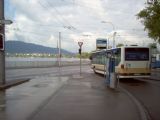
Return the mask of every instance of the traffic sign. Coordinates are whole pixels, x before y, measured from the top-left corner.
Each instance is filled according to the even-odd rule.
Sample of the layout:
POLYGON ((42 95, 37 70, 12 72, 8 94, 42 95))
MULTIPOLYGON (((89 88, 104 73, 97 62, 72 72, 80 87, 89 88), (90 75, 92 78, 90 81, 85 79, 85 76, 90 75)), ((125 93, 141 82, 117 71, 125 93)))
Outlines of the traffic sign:
POLYGON ((81 47, 83 44, 83 42, 78 42, 79 47, 81 47))
POLYGON ((3 50, 3 37, 4 36, 0 35, 0 50, 3 50))
POLYGON ((7 24, 8 25, 14 23, 10 20, 0 20, 0 24, 7 24))
POLYGON ((79 54, 81 54, 81 48, 79 48, 79 54))

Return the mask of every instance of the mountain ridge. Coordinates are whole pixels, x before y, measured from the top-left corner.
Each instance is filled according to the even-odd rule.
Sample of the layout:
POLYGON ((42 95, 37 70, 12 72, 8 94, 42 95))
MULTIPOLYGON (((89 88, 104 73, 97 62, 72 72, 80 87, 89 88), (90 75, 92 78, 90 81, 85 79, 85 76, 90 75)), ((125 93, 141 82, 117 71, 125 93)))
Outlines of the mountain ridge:
MULTIPOLYGON (((6 41, 5 43, 5 47, 6 53, 14 53, 12 54, 17 53, 30 53, 28 54, 34 53, 49 54, 58 54, 58 50, 60 49, 48 47, 32 43, 27 43, 27 42, 8 40, 10 41, 6 41)), ((61 49, 61 53, 63 54, 67 54, 71 55, 76 54, 71 52, 70 52, 64 49, 61 49)))

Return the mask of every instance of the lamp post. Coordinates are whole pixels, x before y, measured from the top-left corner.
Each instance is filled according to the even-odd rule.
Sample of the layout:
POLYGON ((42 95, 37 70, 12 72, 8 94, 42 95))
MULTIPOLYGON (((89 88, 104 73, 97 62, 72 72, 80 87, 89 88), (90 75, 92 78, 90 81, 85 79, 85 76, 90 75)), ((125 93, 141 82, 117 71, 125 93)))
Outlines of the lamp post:
POLYGON ((0 39, 1 37, 0 42, 1 45, 0 46, 1 46, 0 51, 0 85, 4 85, 5 83, 5 55, 4 48, 5 50, 4 43, 4 38, 5 40, 4 35, 3 33, 0 33, 0 39))
POLYGON ((61 66, 61 32, 59 32, 59 52, 58 50, 59 54, 58 52, 59 60, 59 69, 61 66))
POLYGON ((116 37, 115 27, 112 22, 108 21, 101 21, 101 23, 109 23, 112 27, 114 32, 113 35, 113 48, 115 48, 115 35, 116 37))
POLYGON ((2 49, 0 49, 0 85, 4 85, 6 81, 5 80, 5 30, 4 29, 6 24, 12 24, 12 21, 10 20, 5 20, 4 15, 4 0, 0 0, 0 31, 1 41, 1 45, 2 49))

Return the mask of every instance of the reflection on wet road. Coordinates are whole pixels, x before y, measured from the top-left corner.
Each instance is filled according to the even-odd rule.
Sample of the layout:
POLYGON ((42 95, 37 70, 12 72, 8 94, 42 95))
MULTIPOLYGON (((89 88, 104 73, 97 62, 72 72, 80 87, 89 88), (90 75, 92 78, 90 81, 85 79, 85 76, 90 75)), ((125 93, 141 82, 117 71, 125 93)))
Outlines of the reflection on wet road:
POLYGON ((5 116, 6 112, 5 113, 6 110, 6 105, 5 92, 4 91, 0 91, 0 120, 5 120, 6 118, 6 114, 5 116))
POLYGON ((153 120, 160 120, 160 103, 159 105, 160 97, 160 93, 159 95, 160 87, 160 81, 149 80, 147 79, 148 80, 142 79, 139 80, 135 79, 129 79, 131 80, 125 79, 127 80, 122 80, 120 81, 120 85, 128 91, 137 98, 146 109, 150 115, 153 120))
POLYGON ((79 119, 94 120, 104 120, 108 119, 112 120, 140 120, 139 114, 137 111, 136 107, 130 99, 123 92, 119 91, 114 91, 106 88, 104 81, 104 77, 94 74, 90 67, 86 65, 85 69, 82 69, 82 77, 78 77, 79 73, 79 67, 70 69, 66 68, 65 73, 62 72, 62 76, 58 77, 59 74, 52 74, 36 76, 28 82, 18 86, 10 88, 11 89, 6 90, 5 94, 1 94, 3 99, 1 99, 1 104, 4 110, 0 112, 1 118, 3 120, 54 120, 52 119, 59 120, 75 120, 79 119), (116 116, 113 114, 117 113, 116 116))
POLYGON ((53 94, 58 90, 67 82, 68 78, 68 77, 38 77, 34 79, 29 80, 31 81, 30 82, 11 88, 5 91, 0 93, 0 114, 2 118, 0 120, 5 120, 5 116, 7 120, 23 120, 28 119, 28 116, 32 114, 37 110, 35 109, 42 107, 53 94))
MULTIPOLYGON (((31 78, 35 78, 37 76, 55 76, 59 75, 59 68, 57 67, 51 67, 49 68, 35 68, 19 69, 7 69, 6 72, 6 78, 8 81, 16 79, 31 78)), ((61 67, 61 75, 64 75, 75 74, 79 72, 79 66, 64 66, 66 67, 61 67)), ((86 71, 86 70, 90 69, 90 66, 88 65, 84 66, 82 66, 82 71, 86 71)))
MULTIPOLYGON (((87 118, 87 120, 95 120, 99 119, 102 120, 106 120, 106 118, 120 120, 124 119, 128 120, 136 120, 140 119, 138 111, 135 105, 126 94, 124 94, 120 89, 118 92, 107 89, 106 88, 103 75, 98 75, 93 73, 89 66, 82 66, 82 77, 78 77, 79 73, 79 66, 69 67, 70 66, 60 69, 61 73, 59 75, 59 70, 56 68, 43 68, 23 69, 9 70, 7 71, 9 79, 24 77, 29 77, 33 78, 29 82, 9 89, 4 92, 0 92, 0 120, 32 120, 43 120, 47 117, 47 120, 52 120, 53 116, 57 119, 68 120, 80 118, 82 119, 87 118), (114 113, 119 113, 115 115, 113 115, 114 113)), ((159 120, 160 108, 160 103, 159 105, 160 97, 159 93, 160 89, 160 82, 147 79, 136 80, 135 79, 125 80, 120 80, 120 85, 132 94, 146 108, 153 120, 159 120)))

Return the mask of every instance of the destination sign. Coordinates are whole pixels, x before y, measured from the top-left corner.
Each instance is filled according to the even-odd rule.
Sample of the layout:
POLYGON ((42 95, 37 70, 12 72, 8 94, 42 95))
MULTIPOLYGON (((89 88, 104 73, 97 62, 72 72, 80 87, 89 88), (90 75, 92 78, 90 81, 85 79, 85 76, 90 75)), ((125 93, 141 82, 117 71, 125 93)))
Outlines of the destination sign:
POLYGON ((102 39, 98 38, 100 39, 96 39, 96 45, 97 49, 105 49, 107 45, 107 39, 102 39))

